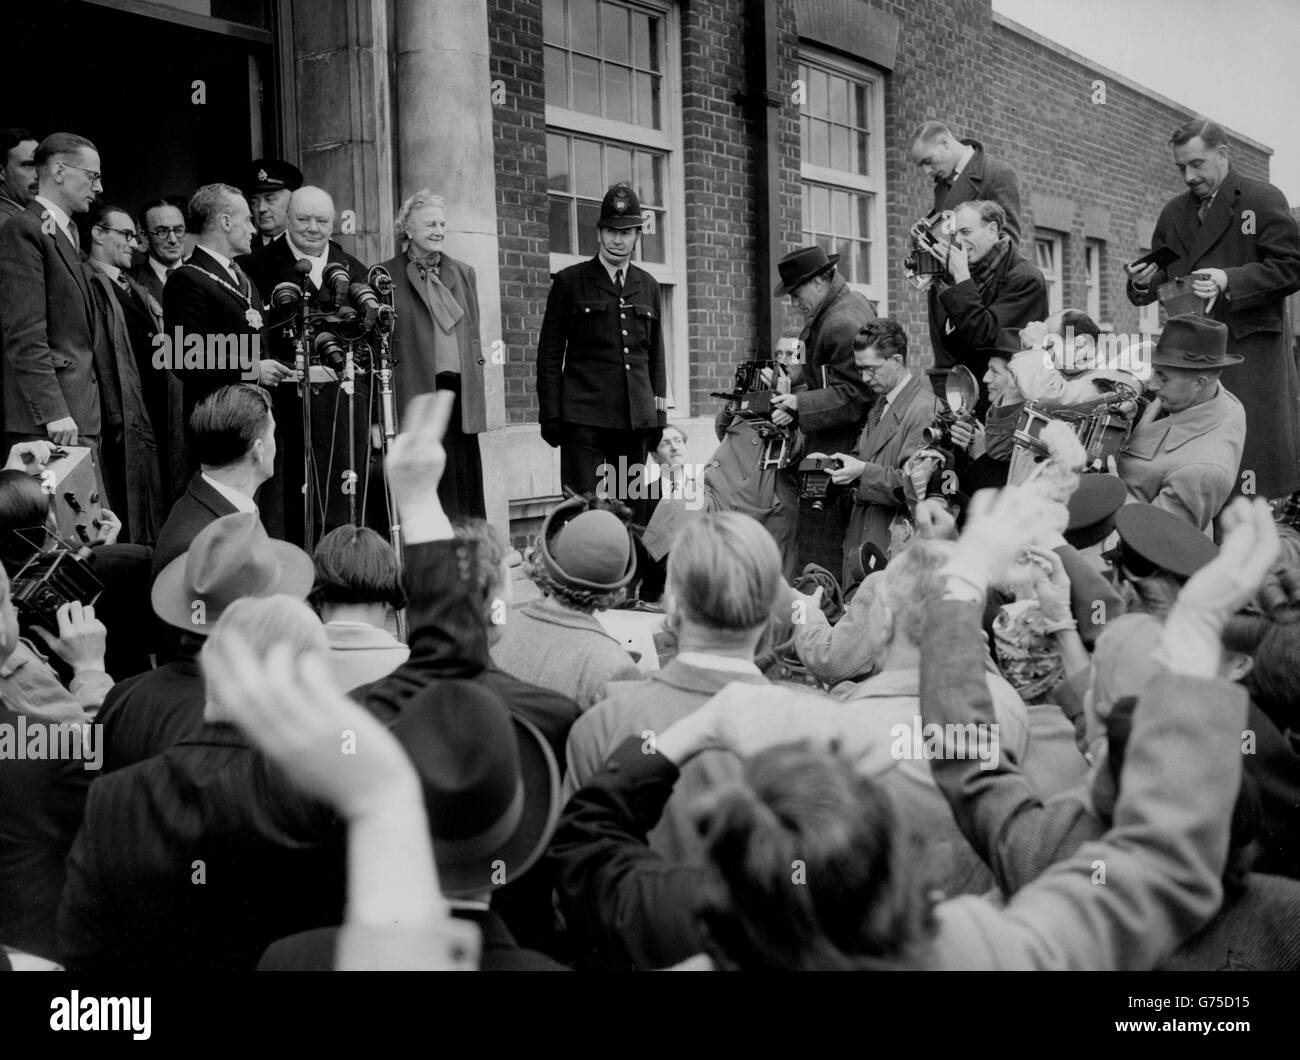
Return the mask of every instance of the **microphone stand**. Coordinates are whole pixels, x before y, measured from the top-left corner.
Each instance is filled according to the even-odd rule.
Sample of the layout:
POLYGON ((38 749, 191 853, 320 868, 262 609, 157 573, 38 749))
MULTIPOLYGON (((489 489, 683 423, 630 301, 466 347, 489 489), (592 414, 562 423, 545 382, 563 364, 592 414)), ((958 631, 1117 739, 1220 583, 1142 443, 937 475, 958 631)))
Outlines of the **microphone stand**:
POLYGON ((309 272, 300 276, 303 295, 301 304, 302 312, 301 338, 296 346, 295 368, 298 374, 298 391, 301 398, 301 426, 303 441, 303 512, 303 533, 304 549, 310 554, 314 547, 314 489, 312 477, 313 450, 312 441, 309 337, 310 325, 310 299, 307 287, 309 280, 309 272))
MULTIPOLYGON (((392 330, 395 325, 395 313, 387 325, 378 330, 379 347, 376 359, 372 362, 373 378, 378 381, 382 455, 385 460, 398 433, 398 423, 393 382, 393 368, 397 362, 391 351, 392 330)), ((385 501, 389 519, 391 546, 394 552, 400 577, 404 568, 402 535, 400 515, 386 476, 383 477, 385 501)), ((393 279, 383 266, 375 266, 369 272, 367 279, 387 307, 393 308, 393 279)), ((396 615, 398 636, 404 643, 407 638, 407 624, 405 610, 399 610, 396 615)))
POLYGON ((347 398, 348 422, 348 467, 342 474, 348 498, 348 519, 350 524, 358 526, 356 488, 358 477, 356 465, 355 412, 355 377, 356 371, 354 341, 347 341, 341 389, 347 398))

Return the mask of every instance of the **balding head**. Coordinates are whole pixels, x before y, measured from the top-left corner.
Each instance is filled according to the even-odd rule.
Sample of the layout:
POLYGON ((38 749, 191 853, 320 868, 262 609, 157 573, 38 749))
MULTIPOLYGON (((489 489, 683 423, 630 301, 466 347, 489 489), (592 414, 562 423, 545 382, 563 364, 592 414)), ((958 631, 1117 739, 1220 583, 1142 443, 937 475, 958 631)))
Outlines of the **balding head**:
POLYGON ((335 216, 335 207, 331 196, 321 188, 308 185, 294 191, 289 201, 287 224, 288 237, 297 248, 308 255, 317 256, 327 252, 329 240, 333 232, 335 216))

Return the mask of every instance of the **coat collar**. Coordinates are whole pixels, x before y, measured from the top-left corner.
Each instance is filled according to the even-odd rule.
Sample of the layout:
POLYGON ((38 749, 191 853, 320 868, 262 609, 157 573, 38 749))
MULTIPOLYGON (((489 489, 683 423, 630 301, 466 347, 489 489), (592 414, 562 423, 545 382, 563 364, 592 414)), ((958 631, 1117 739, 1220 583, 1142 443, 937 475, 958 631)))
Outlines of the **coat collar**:
POLYGON ((1243 191, 1241 176, 1231 166, 1203 222, 1197 220, 1198 200, 1189 190, 1178 197, 1173 232, 1182 247, 1187 265, 1191 267, 1220 239, 1231 226, 1237 213, 1237 202, 1243 191))
POLYGON ((622 643, 605 629, 594 615, 572 609, 558 602, 552 597, 544 596, 524 604, 518 612, 539 621, 568 628, 596 632, 622 647, 622 643))
POLYGON ((729 684, 738 682, 767 685, 771 683, 763 676, 734 671, 713 670, 686 664, 674 657, 662 669, 648 673, 646 678, 682 691, 713 695, 729 684))
MULTIPOLYGON (((617 297, 618 292, 603 262, 597 254, 586 262, 587 276, 590 283, 608 293, 617 297)), ((622 298, 626 301, 631 301, 641 294, 643 272, 630 260, 626 268, 622 298)))
POLYGON ((1162 407, 1158 398, 1148 407, 1124 449, 1125 453, 1143 459, 1154 459, 1159 452, 1173 452, 1188 443, 1222 426, 1228 411, 1227 392, 1220 383, 1218 393, 1210 400, 1181 412, 1173 413, 1158 421, 1154 419, 1162 407))
POLYGON ((805 336, 818 327, 829 312, 834 303, 848 291, 847 282, 842 274, 837 271, 825 296, 810 320, 804 332, 805 336))
MULTIPOLYGON (((862 457, 868 458, 878 453, 895 435, 906 412, 917 398, 931 393, 927 377, 914 371, 910 379, 887 409, 880 422, 865 440, 862 457)), ((883 400, 885 395, 879 395, 876 400, 883 400)))

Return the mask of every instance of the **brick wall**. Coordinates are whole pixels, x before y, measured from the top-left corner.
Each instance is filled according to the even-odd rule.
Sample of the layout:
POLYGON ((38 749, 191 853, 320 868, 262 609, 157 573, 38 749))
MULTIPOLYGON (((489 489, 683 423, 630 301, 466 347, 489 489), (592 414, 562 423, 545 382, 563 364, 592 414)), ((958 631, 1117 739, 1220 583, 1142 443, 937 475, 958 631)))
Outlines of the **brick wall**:
MULTIPOLYGON (((930 207, 932 189, 905 154, 910 131, 925 118, 942 118, 1016 168, 1022 181, 1026 246, 1030 246, 1036 219, 1065 234, 1064 304, 1085 306, 1084 239, 1104 239, 1102 317, 1120 331, 1136 327, 1137 310, 1126 303, 1119 264, 1136 256, 1165 200, 1182 190, 1166 144, 1171 130, 1191 115, 1125 85, 994 19, 989 0, 858 0, 901 21, 896 62, 885 78, 887 261, 891 314, 906 324, 918 348, 929 351, 924 296, 907 286, 899 265, 908 227, 930 207), (1093 103, 1093 80, 1106 80, 1106 103, 1093 103)), ((749 88, 744 59, 746 20, 743 0, 692 0, 678 4, 683 142, 686 279, 692 410, 698 415, 714 410, 708 391, 730 387, 734 366, 754 348, 757 299, 770 297, 771 278, 755 276, 755 138, 739 97, 749 88)), ((504 339, 507 345, 506 396, 509 423, 535 421, 534 364, 537 336, 549 287, 541 15, 541 0, 488 0, 492 76, 505 82, 506 101, 494 109, 504 339)), ((800 225, 798 109, 791 104, 780 111, 782 239, 795 246, 800 225)), ((797 0, 780 0, 780 81, 787 84, 797 76, 797 0)), ((1268 178, 1268 155, 1253 146, 1236 145, 1233 160, 1246 175, 1268 178)))
POLYGON ((488 0, 488 16, 491 78, 504 84, 504 100, 494 106, 495 174, 498 210, 497 221, 500 255, 502 334, 506 356, 504 369, 507 423, 536 422, 538 411, 535 384, 535 362, 537 339, 549 289, 549 244, 547 222, 546 159, 542 49, 542 0, 488 0))

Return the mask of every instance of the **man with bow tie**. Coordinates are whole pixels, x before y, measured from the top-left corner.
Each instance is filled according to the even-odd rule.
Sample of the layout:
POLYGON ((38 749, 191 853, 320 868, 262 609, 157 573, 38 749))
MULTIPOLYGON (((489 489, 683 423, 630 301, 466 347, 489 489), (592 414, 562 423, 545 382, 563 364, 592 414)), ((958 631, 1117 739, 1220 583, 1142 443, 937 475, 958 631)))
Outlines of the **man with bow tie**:
POLYGON ((414 395, 447 389, 457 395, 443 443, 448 458, 438 492, 449 518, 484 517, 486 512, 478 435, 488 427, 484 368, 486 359, 481 342, 476 270, 443 251, 447 221, 444 198, 423 189, 403 202, 395 222, 403 252, 383 264, 393 279, 396 322, 392 343, 396 405, 399 418, 414 395))
POLYGON ((1192 277, 1192 291, 1203 301, 1205 317, 1227 325, 1227 354, 1236 360, 1222 371, 1222 384, 1239 398, 1245 409, 1247 430, 1237 490, 1275 500, 1300 490, 1300 386, 1285 324, 1285 298, 1300 289, 1300 234, 1283 192, 1266 182, 1245 177, 1231 167, 1225 131, 1214 122, 1193 119, 1179 128, 1170 140, 1176 167, 1188 190, 1165 204, 1149 243, 1152 248, 1167 247, 1179 256, 1167 266, 1128 267, 1127 297, 1135 305, 1148 305, 1161 297, 1161 285, 1182 277, 1192 277))
MULTIPOLYGON (((322 188, 306 185, 290 193, 284 235, 237 259, 268 303, 278 283, 302 285, 312 313, 327 313, 348 304, 341 278, 331 284, 325 275, 330 265, 339 264, 346 269, 348 283, 366 282, 367 268, 332 239, 337 212, 331 196, 322 188), (311 268, 305 275, 297 271, 300 260, 311 268)), ((313 520, 313 537, 347 521, 347 502, 340 471, 355 470, 364 482, 370 454, 369 407, 369 375, 356 375, 355 453, 360 467, 347 466, 347 400, 340 402, 337 381, 313 386, 312 419, 312 448, 317 457, 312 496, 318 517, 313 520)), ((272 389, 277 448, 274 476, 264 489, 260 508, 269 535, 309 549, 316 543, 304 541, 304 445, 300 388, 286 384, 272 389)), ((279 363, 292 367, 297 353, 284 325, 294 315, 265 303, 266 349, 279 363)))

